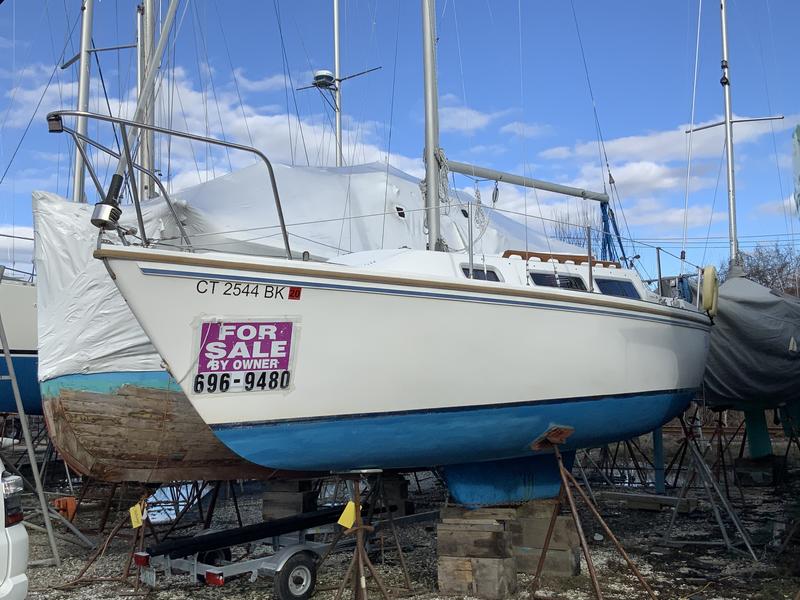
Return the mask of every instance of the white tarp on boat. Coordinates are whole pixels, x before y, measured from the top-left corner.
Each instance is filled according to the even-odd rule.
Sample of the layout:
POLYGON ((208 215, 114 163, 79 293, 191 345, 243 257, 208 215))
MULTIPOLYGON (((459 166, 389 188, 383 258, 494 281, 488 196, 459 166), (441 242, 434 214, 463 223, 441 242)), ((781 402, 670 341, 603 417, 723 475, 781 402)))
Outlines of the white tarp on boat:
MULTIPOLYGON (((33 192, 35 239, 35 263, 38 281, 39 380, 70 374, 162 370, 160 359, 125 303, 103 265, 92 257, 99 231, 90 223, 91 205, 72 203, 49 192, 33 192)), ((308 251, 312 257, 327 259, 350 252, 383 248, 426 248, 424 205, 417 179, 382 163, 345 168, 317 168, 274 165, 293 254, 308 251)), ((262 165, 255 165, 174 194, 171 198, 196 248, 263 255, 283 255, 283 244, 266 170, 262 165)), ((508 249, 524 249, 527 245, 531 249, 578 254, 585 250, 548 238, 539 230, 524 225, 497 211, 484 209, 474 211, 475 254, 499 254, 508 249)), ((144 222, 149 238, 179 242, 176 224, 164 202, 159 198, 143 203, 144 222)), ((468 221, 462 208, 463 195, 456 195, 442 216, 442 236, 453 251, 466 247, 468 221)), ((121 222, 125 227, 136 227, 134 207, 125 205, 121 222)))
POLYGON ((710 338, 710 347, 704 381, 705 398, 708 403, 720 407, 734 407, 741 409, 753 406, 763 407, 776 407, 786 402, 796 402, 798 398, 797 383, 800 379, 800 299, 773 291, 742 276, 728 277, 719 290, 718 313, 715 317, 710 338))

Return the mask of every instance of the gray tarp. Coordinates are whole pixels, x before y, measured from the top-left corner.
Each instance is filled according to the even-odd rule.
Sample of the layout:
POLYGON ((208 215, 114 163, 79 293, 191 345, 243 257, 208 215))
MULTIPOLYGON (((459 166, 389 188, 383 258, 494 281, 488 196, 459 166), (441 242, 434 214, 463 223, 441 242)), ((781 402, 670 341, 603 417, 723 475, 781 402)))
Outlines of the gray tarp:
POLYGON ((720 287, 718 309, 711 332, 709 353, 704 381, 706 401, 712 406, 738 408, 775 408, 785 403, 800 400, 800 299, 771 290, 741 276, 732 276, 720 287))

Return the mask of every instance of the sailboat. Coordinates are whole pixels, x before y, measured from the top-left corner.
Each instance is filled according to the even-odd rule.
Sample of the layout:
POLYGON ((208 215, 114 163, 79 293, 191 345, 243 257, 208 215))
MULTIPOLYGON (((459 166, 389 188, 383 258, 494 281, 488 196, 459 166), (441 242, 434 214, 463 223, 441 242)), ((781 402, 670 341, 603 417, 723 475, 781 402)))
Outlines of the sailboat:
MULTIPOLYGON (((37 376, 38 355, 37 351, 36 286, 32 281, 0 275, 0 311, 8 339, 13 366, 25 412, 29 415, 42 415, 42 405, 37 376)), ((10 380, 0 381, 0 413, 16 413, 17 409, 10 380)), ((5 360, 0 360, 0 376, 7 376, 8 372, 5 360)))
POLYGON ((718 312, 711 337, 707 369, 704 378, 704 398, 710 406, 718 410, 732 409, 744 411, 751 458, 763 458, 773 453, 764 410, 779 409, 788 433, 795 436, 800 430, 800 403, 797 396, 796 384, 800 376, 800 353, 797 348, 800 337, 800 300, 779 290, 772 290, 745 277, 737 236, 733 129, 730 82, 729 78, 726 0, 721 1, 721 12, 723 60, 724 120, 727 155, 727 173, 730 253, 730 266, 727 279, 719 288, 718 312))
MULTIPOLYGON (((555 429, 564 432, 564 452, 648 432, 682 412, 701 384, 711 320, 689 303, 652 294, 633 269, 585 255, 515 248, 475 261, 472 237, 463 252, 448 251, 440 232, 441 211, 433 3, 422 0, 426 122, 426 249, 365 250, 323 261, 297 260, 283 222, 284 257, 251 256, 227 252, 178 251, 152 245, 118 245, 103 231, 94 257, 100 259, 169 370, 205 423, 229 449, 257 465, 288 470, 337 471, 442 467, 455 500, 469 504, 501 503, 555 495, 557 480, 544 466, 554 462, 536 443, 555 429)), ((96 204, 92 222, 105 231, 116 231, 120 210, 117 198, 125 167, 121 162, 105 200, 96 204)), ((277 214, 282 213, 277 181, 271 177, 277 214)))
MULTIPOLYGON (((96 230, 90 225, 91 206, 37 190, 32 196, 37 242, 35 253, 39 282, 39 374, 48 429, 54 444, 76 472, 99 480, 153 482, 190 479, 272 478, 274 473, 235 454, 213 435, 169 373, 101 263, 90 256, 96 245, 96 230)), ((305 252, 316 261, 325 261, 345 252, 382 248, 425 248, 424 202, 417 179, 383 163, 334 168, 298 167, 275 164, 275 175, 286 205, 284 213, 294 240, 303 240, 305 252), (341 218, 343 210, 350 218, 344 227, 341 218), (312 194, 312 190, 325 190, 324 195, 312 194)), ((254 224, 276 222, 274 206, 263 199, 263 169, 256 164, 170 195, 183 227, 199 246, 225 248, 245 255, 283 256, 279 230, 268 228, 254 231, 254 224)), ((451 248, 464 248, 469 222, 473 223, 475 248, 490 254, 524 244, 525 239, 544 245, 543 235, 498 212, 484 210, 462 192, 450 192, 448 213, 442 215, 442 236, 451 248), (473 203, 472 219, 466 219, 468 203, 473 203)), ((142 222, 152 240, 166 244, 181 234, 162 197, 142 200, 142 222)), ((551 250, 568 254, 580 253, 582 249, 551 239, 551 250)), ((140 225, 130 211, 120 221, 129 230, 140 225)), ((152 185, 149 177, 141 178, 140 191, 152 185)), ((150 171, 146 158, 140 161, 150 171)))

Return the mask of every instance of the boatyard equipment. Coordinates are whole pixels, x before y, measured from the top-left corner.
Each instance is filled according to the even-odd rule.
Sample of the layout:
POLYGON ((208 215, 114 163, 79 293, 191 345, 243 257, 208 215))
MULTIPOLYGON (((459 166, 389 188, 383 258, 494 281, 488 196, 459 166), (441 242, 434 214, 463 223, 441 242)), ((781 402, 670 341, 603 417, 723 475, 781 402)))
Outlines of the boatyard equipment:
POLYGON ((591 500, 565 465, 558 446, 573 433, 562 428, 555 427, 535 442, 539 450, 552 449, 556 459, 562 484, 557 500, 555 504, 542 549, 533 582, 533 590, 537 589, 539 584, 549 546, 564 499, 566 498, 578 535, 595 595, 598 600, 602 600, 603 596, 582 526, 580 518, 570 486, 574 487, 592 514, 601 526, 646 592, 651 600, 656 600, 656 596, 596 508, 591 500))
POLYGON ((177 571, 186 573, 191 581, 204 580, 208 585, 221 586, 231 577, 248 573, 253 581, 260 575, 274 578, 276 596, 281 600, 304 600, 314 593, 318 560, 329 546, 325 544, 310 542, 305 539, 307 530, 334 523, 340 516, 342 508, 338 506, 313 512, 223 531, 205 533, 192 537, 162 542, 134 555, 134 562, 140 569, 140 580, 150 586, 155 586, 159 571, 168 576, 177 571), (231 562, 231 548, 238 545, 258 543, 272 543, 272 554, 247 560, 231 562))

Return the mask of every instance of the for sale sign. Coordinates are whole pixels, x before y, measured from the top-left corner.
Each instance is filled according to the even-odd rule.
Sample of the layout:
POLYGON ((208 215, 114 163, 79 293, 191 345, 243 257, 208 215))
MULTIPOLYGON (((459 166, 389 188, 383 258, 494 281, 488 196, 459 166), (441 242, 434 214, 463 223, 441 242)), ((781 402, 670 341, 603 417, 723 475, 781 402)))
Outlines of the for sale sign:
POLYGON ((193 388, 195 393, 246 392, 285 390, 290 386, 293 344, 295 324, 292 320, 280 321, 202 322, 200 330, 200 342, 196 374, 193 388))

